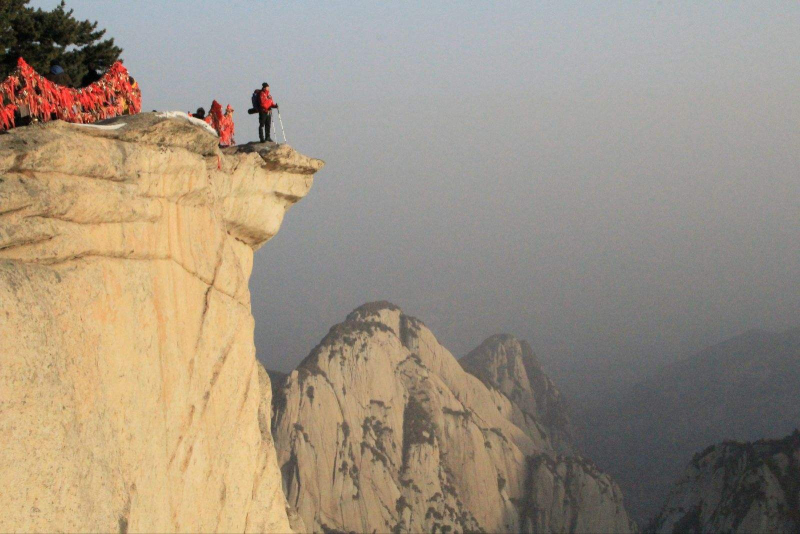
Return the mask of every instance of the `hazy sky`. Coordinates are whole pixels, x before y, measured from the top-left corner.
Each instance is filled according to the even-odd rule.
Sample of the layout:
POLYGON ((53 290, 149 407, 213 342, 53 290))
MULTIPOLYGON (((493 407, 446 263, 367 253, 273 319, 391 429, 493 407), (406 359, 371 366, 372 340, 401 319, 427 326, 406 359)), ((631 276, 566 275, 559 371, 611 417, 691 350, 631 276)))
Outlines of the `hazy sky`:
MULTIPOLYGON (((460 3, 294 2, 107 2, 70 0, 78 17, 97 19, 125 50, 124 61, 143 89, 144 109, 194 109, 216 98, 237 108, 237 141, 256 138, 257 118, 246 114, 251 91, 266 79, 280 105, 289 142, 304 153, 327 160, 309 196, 290 211, 278 236, 258 252, 251 282, 258 354, 272 368, 288 370, 304 357, 333 324, 366 300, 389 299, 424 321, 447 347, 460 356, 493 332, 506 331, 527 339, 553 367, 604 359, 641 364, 678 356, 751 328, 783 329, 800 323, 800 4, 794 2, 464 2, 460 3)), ((33 2, 49 8, 58 1, 33 2)))

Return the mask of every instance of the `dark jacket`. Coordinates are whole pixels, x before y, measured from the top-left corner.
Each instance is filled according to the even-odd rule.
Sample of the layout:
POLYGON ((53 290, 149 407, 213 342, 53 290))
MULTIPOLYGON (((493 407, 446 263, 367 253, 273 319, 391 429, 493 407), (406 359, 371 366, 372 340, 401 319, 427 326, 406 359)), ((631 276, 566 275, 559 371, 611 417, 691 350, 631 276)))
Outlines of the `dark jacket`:
POLYGON ((86 75, 82 78, 81 85, 82 87, 86 87, 98 81, 102 78, 102 74, 91 68, 86 75))

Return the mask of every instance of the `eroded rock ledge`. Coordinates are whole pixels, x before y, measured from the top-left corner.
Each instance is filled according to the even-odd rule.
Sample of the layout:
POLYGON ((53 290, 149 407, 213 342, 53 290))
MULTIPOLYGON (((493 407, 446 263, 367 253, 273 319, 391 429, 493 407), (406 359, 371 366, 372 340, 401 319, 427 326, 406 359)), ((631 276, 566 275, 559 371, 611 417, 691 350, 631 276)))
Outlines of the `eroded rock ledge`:
POLYGON ((248 255, 277 233, 286 210, 309 192, 314 174, 324 163, 299 154, 286 144, 269 150, 263 145, 235 147, 223 153, 216 148, 216 139, 202 128, 184 119, 160 117, 152 113, 112 120, 105 129, 54 122, 41 127, 22 128, 0 137, 0 259, 50 265, 82 258, 111 258, 145 260, 170 260, 207 283, 241 300, 246 287, 250 264, 243 273, 223 273, 218 282, 219 269, 238 262, 222 262, 222 254, 248 255))
POLYGON ((269 426, 270 388, 256 365, 248 282, 255 250, 276 234, 289 207, 306 195, 322 162, 299 154, 290 147, 257 145, 220 151, 212 134, 186 119, 146 114, 109 121, 103 129, 57 122, 15 130, 0 136, 0 450, 0 531, 287 531, 288 524, 269 426))

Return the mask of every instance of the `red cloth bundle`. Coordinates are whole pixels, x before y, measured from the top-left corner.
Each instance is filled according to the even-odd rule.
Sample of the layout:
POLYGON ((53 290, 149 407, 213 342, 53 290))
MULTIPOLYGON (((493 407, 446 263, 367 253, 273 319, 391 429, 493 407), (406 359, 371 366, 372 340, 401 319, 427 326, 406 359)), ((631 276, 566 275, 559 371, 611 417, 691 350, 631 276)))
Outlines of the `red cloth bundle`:
POLYGON ((235 128, 233 119, 231 115, 223 114, 221 105, 215 100, 213 100, 210 110, 205 119, 206 122, 213 127, 220 137, 220 146, 230 146, 234 143, 233 139, 235 128))
POLYGON ((141 112, 141 93, 137 83, 130 77, 127 70, 121 62, 117 62, 96 82, 79 90, 58 85, 41 76, 20 57, 17 68, 13 74, 0 83, 0 129, 9 129, 15 127, 15 112, 25 109, 33 118, 46 122, 54 118, 75 123, 90 123, 124 114, 135 114, 141 112))

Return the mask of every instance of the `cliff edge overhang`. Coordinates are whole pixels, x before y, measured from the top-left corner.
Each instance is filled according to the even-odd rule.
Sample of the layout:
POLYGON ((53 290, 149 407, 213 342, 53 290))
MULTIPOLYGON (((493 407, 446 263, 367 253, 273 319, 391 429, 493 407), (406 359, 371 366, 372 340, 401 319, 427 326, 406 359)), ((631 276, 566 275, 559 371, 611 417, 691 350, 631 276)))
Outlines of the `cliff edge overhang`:
POLYGON ((0 493, 0 531, 141 532, 289 532, 290 524, 270 430, 270 387, 256 360, 248 283, 255 250, 276 234, 287 210, 307 193, 322 162, 300 155, 287 145, 250 145, 219 150, 217 137, 187 115, 149 113, 115 119, 96 127, 56 122, 25 127, 0 135, 0 341, 0 484, 8 490, 0 493))
POLYGON ((216 137, 198 122, 167 114, 147 113, 113 119, 101 125, 79 125, 58 121, 17 129, 0 136, 0 259, 48 264, 95 256, 137 259, 170 259, 201 276, 207 276, 198 253, 221 231, 255 250, 277 233, 287 209, 307 194, 313 182, 313 174, 323 166, 323 161, 306 157, 286 145, 248 145, 219 150, 216 137))

